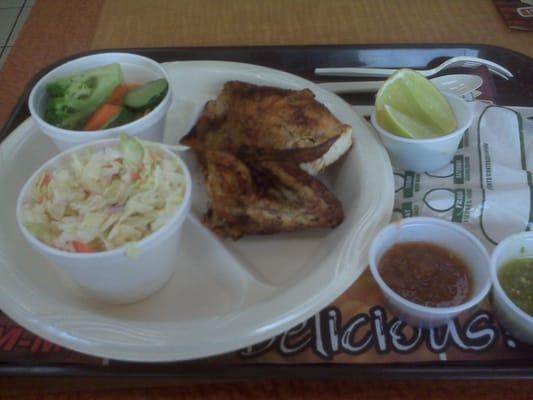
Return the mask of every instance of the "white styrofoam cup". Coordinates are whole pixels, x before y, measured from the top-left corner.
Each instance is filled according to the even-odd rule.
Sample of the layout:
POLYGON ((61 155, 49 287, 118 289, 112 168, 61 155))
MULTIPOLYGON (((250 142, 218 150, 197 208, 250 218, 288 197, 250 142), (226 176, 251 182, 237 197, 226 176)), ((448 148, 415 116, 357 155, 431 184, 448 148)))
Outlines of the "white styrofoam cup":
POLYGON ((179 259, 180 237, 184 221, 190 209, 192 185, 190 174, 186 165, 178 156, 166 149, 159 148, 164 156, 178 160, 186 181, 186 192, 182 203, 164 226, 136 243, 137 255, 133 257, 127 257, 124 247, 106 251, 91 253, 75 253, 56 249, 38 240, 23 224, 21 210, 29 195, 31 186, 47 171, 51 171, 74 153, 84 152, 90 149, 95 149, 118 145, 120 139, 107 139, 81 145, 59 154, 42 165, 25 183, 18 197, 16 215, 19 228, 30 245, 40 254, 47 258, 56 268, 59 273, 69 278, 83 289, 90 297, 103 302, 120 304, 138 301, 152 294, 164 285, 171 278, 179 259))
POLYGON ((533 316, 529 315, 524 311, 514 304, 504 291, 499 281, 498 274, 500 268, 513 259, 526 258, 533 258, 533 232, 523 232, 509 237, 498 244, 493 253, 491 259, 491 274, 493 286, 491 298, 494 311, 499 322, 515 337, 521 341, 526 343, 533 344, 533 316))
POLYGON ((448 101, 455 115, 457 122, 457 129, 443 136, 425 139, 415 139, 399 136, 389 132, 382 128, 377 121, 375 109, 371 116, 371 123, 378 132, 383 143, 388 151, 394 166, 407 170, 418 172, 430 172, 442 168, 451 162, 465 131, 469 128, 473 120, 473 113, 467 102, 458 96, 448 93, 442 93, 448 101))
POLYGON ((487 294, 491 286, 490 269, 490 259, 487 250, 475 236, 457 224, 440 219, 425 217, 414 217, 404 219, 390 224, 380 231, 374 239, 369 252, 369 262, 372 275, 377 282, 385 298, 397 316, 409 324, 420 327, 436 327, 444 325, 461 313, 480 303, 487 294), (385 252, 396 244, 407 242, 429 242, 451 250, 455 254, 463 260, 469 269, 473 282, 473 291, 471 297, 462 304, 450 307, 429 307, 414 303, 404 298, 394 291, 384 282, 379 271, 378 265, 385 252))
POLYGON ((150 112, 136 120, 124 125, 109 129, 85 132, 63 129, 50 124, 43 119, 44 112, 48 98, 46 91, 47 84, 56 79, 97 67, 113 63, 120 63, 126 83, 143 83, 157 79, 164 78, 170 83, 168 75, 160 64, 149 58, 129 53, 101 53, 78 58, 63 64, 52 70, 42 77, 31 90, 28 103, 31 116, 41 131, 50 137, 59 150, 63 151, 83 143, 117 137, 122 133, 148 140, 158 142, 163 142, 165 122, 167 113, 172 101, 172 92, 170 87, 162 101, 150 112))

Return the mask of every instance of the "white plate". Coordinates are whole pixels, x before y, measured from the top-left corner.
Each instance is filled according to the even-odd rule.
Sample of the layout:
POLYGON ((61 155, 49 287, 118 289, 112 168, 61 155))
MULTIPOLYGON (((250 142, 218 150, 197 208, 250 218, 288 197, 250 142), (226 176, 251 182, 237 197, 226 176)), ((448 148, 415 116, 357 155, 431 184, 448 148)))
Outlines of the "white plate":
MULTIPOLYGON (((177 270, 169 284, 147 300, 127 306, 111 306, 94 303, 83 297, 74 286, 57 274, 51 265, 31 250, 18 230, 15 219, 16 198, 23 183, 37 167, 57 152, 47 137, 39 132, 30 119, 21 125, 0 145, 0 308, 18 323, 48 340, 77 351, 107 358, 138 361, 163 361, 191 359, 232 351, 267 339, 305 320, 334 300, 354 282, 366 267, 369 244, 375 233, 390 220, 393 204, 393 176, 388 156, 369 125, 357 115, 338 97, 301 78, 279 71, 243 63, 207 62, 176 62, 164 64, 170 76, 175 99, 167 120, 166 141, 174 143, 192 126, 207 100, 215 98, 226 80, 240 80, 258 84, 299 89, 308 87, 342 121, 353 126, 354 146, 343 159, 329 169, 323 179, 342 202, 346 216, 344 222, 336 229, 243 238, 239 241, 219 240, 197 221, 205 209, 202 178, 199 173, 192 174, 196 184, 192 213, 185 225, 182 258, 176 261, 177 270)), ((187 162, 193 172, 198 169, 192 156, 187 162)))

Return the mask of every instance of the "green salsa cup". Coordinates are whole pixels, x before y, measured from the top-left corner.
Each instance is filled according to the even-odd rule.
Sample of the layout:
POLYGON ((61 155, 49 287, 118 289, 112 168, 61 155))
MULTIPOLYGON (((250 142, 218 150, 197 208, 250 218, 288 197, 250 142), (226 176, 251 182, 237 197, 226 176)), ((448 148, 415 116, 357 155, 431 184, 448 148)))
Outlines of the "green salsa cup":
POLYGON ((523 267, 517 268, 512 266, 517 260, 533 258, 533 232, 526 232, 513 235, 498 244, 491 257, 491 274, 493 286, 491 299, 495 315, 499 322, 517 339, 525 343, 533 344, 533 317, 524 310, 529 308, 516 298, 517 292, 522 301, 531 294, 523 291, 532 289, 527 282, 529 278, 524 272, 523 267), (510 288, 516 288, 515 293, 511 292, 510 288), (517 305, 521 304, 522 308, 517 305))

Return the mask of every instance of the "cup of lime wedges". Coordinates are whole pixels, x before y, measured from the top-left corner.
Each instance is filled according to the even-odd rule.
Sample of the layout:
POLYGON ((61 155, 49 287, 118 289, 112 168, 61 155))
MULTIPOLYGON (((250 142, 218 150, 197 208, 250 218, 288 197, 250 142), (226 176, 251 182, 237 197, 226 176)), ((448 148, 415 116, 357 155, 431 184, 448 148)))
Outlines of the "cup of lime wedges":
POLYGON ((441 92, 426 78, 415 71, 407 69, 402 69, 390 77, 378 91, 375 109, 371 117, 372 124, 379 133, 382 141, 388 151, 395 166, 400 168, 417 172, 434 171, 442 168, 451 162, 464 133, 472 123, 473 114, 468 104, 461 98, 450 93, 441 92))

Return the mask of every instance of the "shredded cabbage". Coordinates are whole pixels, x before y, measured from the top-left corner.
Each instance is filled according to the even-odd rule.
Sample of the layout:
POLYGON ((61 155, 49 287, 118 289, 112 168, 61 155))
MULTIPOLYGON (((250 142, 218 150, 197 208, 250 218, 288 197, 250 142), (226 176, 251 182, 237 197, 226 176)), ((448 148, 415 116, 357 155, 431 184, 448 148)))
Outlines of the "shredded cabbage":
POLYGON ((165 156, 156 145, 142 142, 123 134, 119 146, 93 150, 80 154, 74 154, 55 170, 43 174, 32 187, 28 202, 23 206, 22 215, 24 224, 33 235, 43 242, 58 249, 74 252, 88 252, 110 250, 127 245, 128 254, 134 254, 134 244, 165 225, 183 201, 186 190, 186 183, 184 174, 178 161, 165 156))

